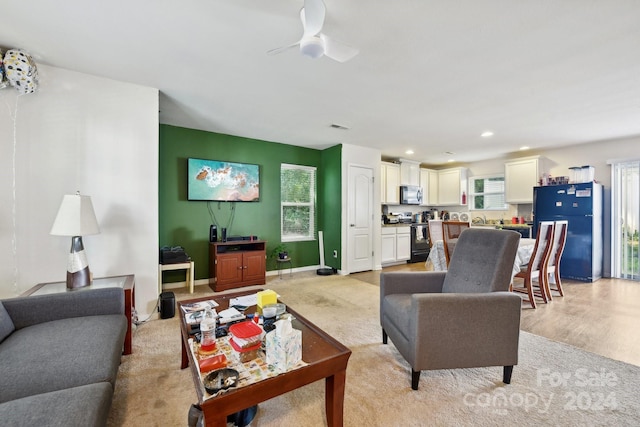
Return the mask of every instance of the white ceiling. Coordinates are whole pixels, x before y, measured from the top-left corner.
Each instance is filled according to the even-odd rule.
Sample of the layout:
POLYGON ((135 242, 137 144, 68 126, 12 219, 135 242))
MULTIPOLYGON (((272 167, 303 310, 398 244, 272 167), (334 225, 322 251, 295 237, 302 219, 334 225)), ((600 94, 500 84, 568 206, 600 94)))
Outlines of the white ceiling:
POLYGON ((640 1, 636 0, 406 0, 384 1, 326 0, 327 12, 323 33, 360 49, 359 55, 343 64, 324 57, 314 60, 302 56, 294 49, 271 57, 266 51, 298 41, 302 31, 299 12, 304 0, 62 0, 5 0, 1 9, 0 47, 25 49, 39 63, 160 89, 161 123, 321 149, 340 143, 379 148, 384 156, 410 158, 429 164, 441 164, 451 158, 463 162, 500 157, 525 145, 535 149, 640 135, 640 1), (479 137, 485 129, 496 132, 490 140, 479 137), (349 131, 330 128, 332 123, 348 126, 349 131), (407 148, 416 151, 412 157, 405 154, 407 148))

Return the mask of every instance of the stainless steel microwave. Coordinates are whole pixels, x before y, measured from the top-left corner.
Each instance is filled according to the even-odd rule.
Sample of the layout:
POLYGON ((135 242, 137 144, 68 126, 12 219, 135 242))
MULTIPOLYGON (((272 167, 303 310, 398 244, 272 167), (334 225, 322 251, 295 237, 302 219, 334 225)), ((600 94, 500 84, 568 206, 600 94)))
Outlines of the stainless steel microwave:
POLYGON ((410 205, 420 205, 423 200, 423 189, 418 186, 400 186, 400 203, 410 205))

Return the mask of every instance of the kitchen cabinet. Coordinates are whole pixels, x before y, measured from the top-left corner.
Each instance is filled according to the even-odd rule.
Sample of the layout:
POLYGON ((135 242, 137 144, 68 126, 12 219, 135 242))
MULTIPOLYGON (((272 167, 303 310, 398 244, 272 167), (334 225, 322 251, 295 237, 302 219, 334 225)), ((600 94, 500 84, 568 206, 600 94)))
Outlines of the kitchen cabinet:
POLYGON ((392 263, 396 261, 396 232, 395 227, 383 227, 381 231, 381 263, 384 264, 392 263))
POLYGON ((524 204, 533 203, 533 187, 537 186, 540 178, 544 172, 544 159, 539 156, 516 159, 505 163, 505 202, 515 204, 524 204))
POLYGON ((209 270, 212 275, 214 280, 209 286, 216 292, 251 285, 258 285, 266 283, 266 241, 257 241, 243 240, 241 241, 215 242, 209 244, 209 270))
POLYGON ((420 162, 411 161, 400 159, 400 185, 405 185, 420 186, 420 162))
POLYGON ((400 201, 399 195, 400 179, 400 165, 388 162, 381 162, 381 204, 386 204, 399 205, 400 201))
POLYGON ((438 204, 438 171, 424 168, 420 168, 420 186, 423 190, 423 201, 421 206, 432 206, 438 204))
POLYGON ((410 226, 387 226, 382 227, 381 236, 381 262, 383 265, 387 265, 409 260, 411 255, 411 243, 410 226))
POLYGON ((463 194, 467 192, 467 168, 451 168, 451 169, 438 170, 438 186, 437 195, 438 205, 443 206, 449 206, 466 205, 466 199, 464 204, 463 201, 463 194))
POLYGON ((411 243, 410 226, 402 227, 396 227, 396 261, 405 261, 410 259, 411 253, 411 243))

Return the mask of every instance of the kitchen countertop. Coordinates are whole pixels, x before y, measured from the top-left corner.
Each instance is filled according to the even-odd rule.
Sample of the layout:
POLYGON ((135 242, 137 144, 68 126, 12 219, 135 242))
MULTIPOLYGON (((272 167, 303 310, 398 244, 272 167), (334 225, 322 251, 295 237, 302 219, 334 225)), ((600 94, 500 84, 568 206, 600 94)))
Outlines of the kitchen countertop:
MULTIPOLYGON (((502 228, 521 228, 525 229, 530 228, 533 226, 530 224, 513 224, 509 223, 501 224, 473 224, 472 222, 471 227, 479 227, 502 228)), ((423 222, 419 223, 408 223, 382 224, 382 227, 392 227, 415 226, 426 226, 429 224, 423 222)))
POLYGON ((530 228, 533 226, 530 224, 513 224, 509 223, 501 224, 473 224, 472 222, 471 226, 476 227, 481 227, 502 228, 520 228, 527 229, 525 228, 530 228))

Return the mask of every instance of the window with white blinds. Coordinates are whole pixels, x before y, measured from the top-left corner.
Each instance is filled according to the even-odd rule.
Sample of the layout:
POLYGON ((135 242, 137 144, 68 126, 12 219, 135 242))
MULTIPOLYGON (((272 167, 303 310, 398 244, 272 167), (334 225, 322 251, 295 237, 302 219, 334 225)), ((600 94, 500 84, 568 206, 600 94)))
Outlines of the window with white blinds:
POLYGON ((505 202, 505 184, 503 175, 497 175, 485 177, 472 177, 470 189, 470 210, 504 210, 508 208, 505 202))
POLYGON ((287 164, 281 164, 281 241, 295 241, 314 240, 316 233, 316 167, 287 164))

